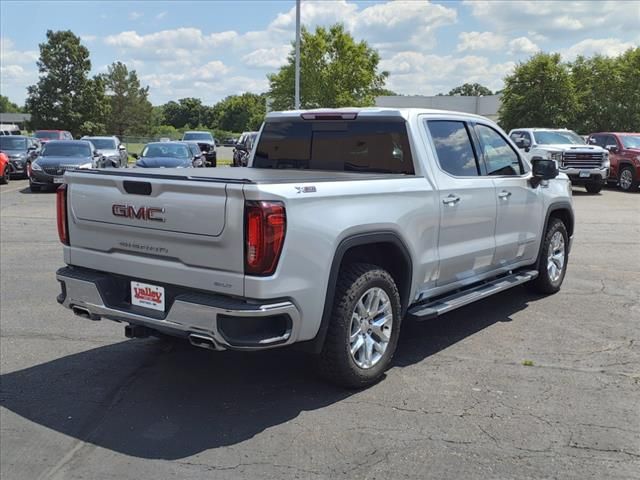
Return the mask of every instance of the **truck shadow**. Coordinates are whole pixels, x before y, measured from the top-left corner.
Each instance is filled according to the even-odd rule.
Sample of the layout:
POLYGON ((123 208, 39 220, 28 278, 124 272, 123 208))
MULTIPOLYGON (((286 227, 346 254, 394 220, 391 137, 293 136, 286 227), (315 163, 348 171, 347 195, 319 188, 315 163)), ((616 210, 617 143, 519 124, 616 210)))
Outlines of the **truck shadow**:
MULTIPOLYGON (((356 392, 337 388, 317 379, 307 355, 291 350, 285 350, 245 354, 234 352, 212 353, 181 344, 170 346, 158 340, 147 339, 121 342, 70 355, 22 370, 0 376, 0 405, 25 419, 82 441, 135 457, 173 460, 187 457, 209 449, 240 443, 273 426, 288 422, 306 411, 313 411, 344 400, 356 392)), ((522 288, 516 288, 506 295, 499 295, 427 323, 405 323, 395 364, 396 368, 408 367, 497 322, 510 321, 509 317, 535 299, 522 288)))

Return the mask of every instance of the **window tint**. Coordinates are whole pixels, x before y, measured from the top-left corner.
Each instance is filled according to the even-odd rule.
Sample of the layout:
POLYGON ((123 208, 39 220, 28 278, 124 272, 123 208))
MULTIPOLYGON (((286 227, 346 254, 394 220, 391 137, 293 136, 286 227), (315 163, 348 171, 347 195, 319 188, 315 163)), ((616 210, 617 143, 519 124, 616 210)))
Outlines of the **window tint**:
POLYGON ((479 170, 467 128, 463 122, 455 121, 428 121, 428 127, 432 137, 441 168, 452 175, 459 176, 479 176, 479 170))
POLYGON ((589 144, 604 147, 604 141, 605 137, 602 135, 592 135, 589 139, 589 144))
POLYGON ((336 121, 312 121, 308 120, 267 122, 259 138, 252 167, 261 168, 294 168, 351 172, 413 174, 414 170, 406 127, 404 120, 388 119, 336 121))
POLYGON ((617 143, 615 139, 612 135, 607 135, 604 142, 604 147, 611 146, 617 146, 617 143))
POLYGON ((476 128, 483 149, 484 159, 488 175, 520 175, 524 173, 520 161, 519 157, 507 142, 496 130, 484 125, 478 124, 476 128))

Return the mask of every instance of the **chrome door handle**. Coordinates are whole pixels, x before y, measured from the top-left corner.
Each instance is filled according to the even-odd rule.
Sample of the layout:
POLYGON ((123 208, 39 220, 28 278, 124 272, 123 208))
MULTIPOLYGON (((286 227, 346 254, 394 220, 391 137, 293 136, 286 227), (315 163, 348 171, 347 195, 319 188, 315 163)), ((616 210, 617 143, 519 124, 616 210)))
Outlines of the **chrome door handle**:
POLYGON ((457 203, 461 200, 460 197, 457 196, 453 194, 451 194, 442 200, 445 205, 453 205, 457 203))
POLYGON ((511 192, 502 190, 503 191, 498 194, 498 197, 501 199, 508 199, 512 194, 511 192))

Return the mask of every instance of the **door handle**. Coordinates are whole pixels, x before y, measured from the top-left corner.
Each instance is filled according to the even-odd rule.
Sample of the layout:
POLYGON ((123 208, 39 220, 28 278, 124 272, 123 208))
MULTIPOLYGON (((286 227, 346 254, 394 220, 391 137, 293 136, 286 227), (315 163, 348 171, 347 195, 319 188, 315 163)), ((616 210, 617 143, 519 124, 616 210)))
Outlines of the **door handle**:
POLYGON ((498 194, 498 197, 501 199, 508 199, 512 194, 511 192, 503 190, 503 191, 498 194))
POLYGON ((453 194, 449 194, 447 197, 442 200, 445 205, 453 205, 457 203, 461 200, 459 196, 453 194))

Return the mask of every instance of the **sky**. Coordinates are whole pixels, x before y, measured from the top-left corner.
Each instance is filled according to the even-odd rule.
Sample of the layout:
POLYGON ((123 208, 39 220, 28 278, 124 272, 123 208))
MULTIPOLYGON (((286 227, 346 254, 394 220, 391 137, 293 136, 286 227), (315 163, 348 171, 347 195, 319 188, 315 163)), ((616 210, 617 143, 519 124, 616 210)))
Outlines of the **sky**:
MULTIPOLYGON (((267 74, 274 72, 285 62, 295 36, 295 1, 103 1, 21 1, 1 0, 0 5, 0 93, 16 103, 24 104, 27 86, 37 82, 38 45, 45 41, 47 30, 72 30, 90 51, 93 74, 105 72, 112 62, 121 61, 137 72, 143 84, 150 86, 150 100, 155 105, 186 97, 199 97, 207 104, 213 104, 228 95, 249 92, 261 93, 268 90, 267 74)), ((640 46, 640 1, 450 1, 322 1, 302 0, 302 23, 309 28, 342 22, 357 40, 365 40, 381 54, 380 68, 389 72, 387 88, 402 94, 436 95, 466 82, 478 82, 496 91, 502 88, 504 76, 512 72, 515 65, 538 51, 561 53, 564 59, 571 60, 578 55, 617 55, 632 47, 640 46)))

